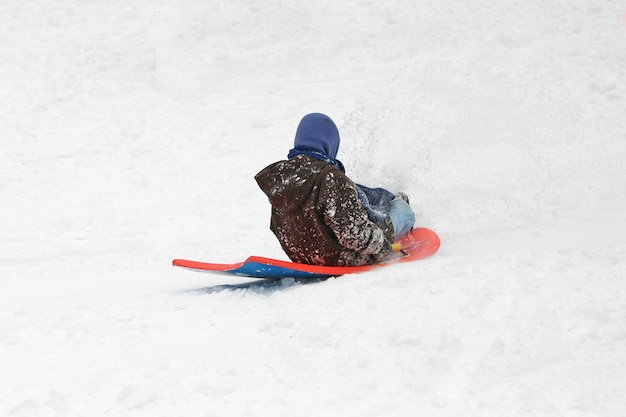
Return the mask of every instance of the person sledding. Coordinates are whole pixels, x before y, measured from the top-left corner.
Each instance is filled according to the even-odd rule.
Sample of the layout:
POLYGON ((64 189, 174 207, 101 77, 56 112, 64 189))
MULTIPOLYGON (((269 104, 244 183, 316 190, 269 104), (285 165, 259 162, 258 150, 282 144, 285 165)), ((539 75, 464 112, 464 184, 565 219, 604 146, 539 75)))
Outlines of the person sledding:
POLYGON ((288 159, 273 163, 257 174, 255 178, 260 188, 267 196, 272 207, 270 227, 287 255, 294 262, 316 265, 353 266, 381 263, 401 256, 392 246, 393 242, 411 230, 416 220, 405 193, 394 194, 382 188, 370 188, 356 184, 346 175, 344 166, 337 158, 340 141, 339 132, 334 122, 325 114, 313 113, 305 116, 298 125, 293 148, 288 155, 288 159))

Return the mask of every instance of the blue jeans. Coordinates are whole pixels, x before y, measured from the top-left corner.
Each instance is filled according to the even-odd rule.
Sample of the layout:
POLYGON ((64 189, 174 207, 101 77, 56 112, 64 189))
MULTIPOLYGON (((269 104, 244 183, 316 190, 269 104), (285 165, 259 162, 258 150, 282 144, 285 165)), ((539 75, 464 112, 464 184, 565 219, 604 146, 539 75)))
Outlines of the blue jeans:
POLYGON ((360 200, 368 214, 370 220, 377 223, 389 216, 394 228, 394 240, 397 240, 413 228, 415 220, 415 216, 413 211, 409 205, 401 198, 393 196, 395 195, 384 188, 370 188, 357 183, 357 190, 360 200))

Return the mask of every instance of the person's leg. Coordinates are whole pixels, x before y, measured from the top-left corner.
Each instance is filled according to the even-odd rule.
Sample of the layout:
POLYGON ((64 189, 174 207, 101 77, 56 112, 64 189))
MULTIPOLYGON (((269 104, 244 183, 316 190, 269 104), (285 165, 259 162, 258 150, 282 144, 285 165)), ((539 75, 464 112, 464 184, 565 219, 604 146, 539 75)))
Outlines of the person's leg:
POLYGON ((369 219, 376 223, 384 220, 388 215, 391 205, 391 201, 395 198, 394 194, 389 191, 382 188, 371 188, 358 184, 357 183, 356 187, 359 198, 363 206, 368 213, 369 219))
POLYGON ((389 216, 394 227, 394 237, 396 241, 411 230, 415 222, 415 215, 409 204, 401 197, 396 197, 391 202, 391 207, 389 211, 389 216))

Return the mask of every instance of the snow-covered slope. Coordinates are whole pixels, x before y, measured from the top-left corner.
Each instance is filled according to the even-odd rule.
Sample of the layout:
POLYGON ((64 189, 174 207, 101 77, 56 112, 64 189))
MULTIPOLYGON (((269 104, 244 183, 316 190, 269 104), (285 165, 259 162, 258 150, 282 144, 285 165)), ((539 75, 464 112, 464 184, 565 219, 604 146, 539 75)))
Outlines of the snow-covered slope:
POLYGON ((44 0, 37 2, 2 0, 0 12, 0 416, 534 416, 626 416, 626 272, 624 226, 626 222, 626 5, 619 1, 581 0, 562 1, 305 1, 44 0), (443 238, 440 254, 428 260, 315 284, 223 289, 224 280, 171 268, 172 257, 231 263, 252 254, 285 258, 269 229, 269 205, 251 177, 266 165, 287 155, 299 118, 312 111, 328 113, 340 127, 343 142, 339 155, 353 180, 408 192, 421 225, 435 229, 443 238))

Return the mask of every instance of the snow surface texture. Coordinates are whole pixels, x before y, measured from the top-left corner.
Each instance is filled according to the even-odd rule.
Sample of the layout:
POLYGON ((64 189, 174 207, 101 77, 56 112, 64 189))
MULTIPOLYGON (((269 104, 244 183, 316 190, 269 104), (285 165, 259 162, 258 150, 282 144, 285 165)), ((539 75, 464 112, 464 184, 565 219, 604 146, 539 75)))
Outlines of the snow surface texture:
POLYGON ((625 260, 626 148, 626 4, 622 1, 581 0, 323 1, 63 0, 1 0, 0 17, 0 416, 626 416, 626 264, 625 260), (343 140, 339 155, 353 180, 409 193, 420 225, 435 229, 443 238, 440 253, 429 260, 307 285, 287 281, 277 287, 224 288, 225 279, 171 268, 170 259, 180 257, 217 262, 236 262, 251 254, 285 258, 269 229, 269 205, 252 178, 257 171, 286 155, 301 116, 314 111, 327 113, 337 121, 343 140))

